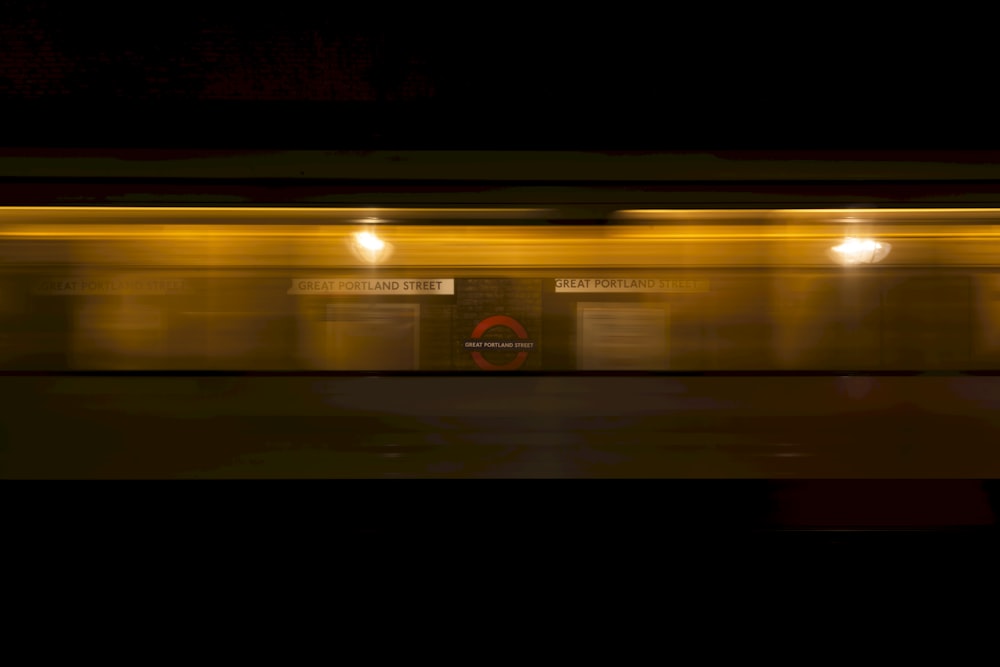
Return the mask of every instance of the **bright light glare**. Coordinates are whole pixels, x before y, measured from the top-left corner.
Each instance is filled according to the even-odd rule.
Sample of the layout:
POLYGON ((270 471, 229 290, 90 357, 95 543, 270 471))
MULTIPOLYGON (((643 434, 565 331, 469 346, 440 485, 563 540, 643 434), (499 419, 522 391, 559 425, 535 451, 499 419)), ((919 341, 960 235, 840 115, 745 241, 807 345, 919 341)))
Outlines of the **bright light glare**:
POLYGON ((831 249, 831 255, 838 261, 845 264, 867 264, 879 262, 887 256, 892 248, 890 244, 869 239, 859 239, 850 237, 831 249))
POLYGON ((364 249, 375 252, 381 251, 385 246, 384 242, 373 234, 369 232, 360 232, 355 235, 355 237, 358 243, 364 249))
POLYGON ((352 248, 356 256, 366 262, 373 263, 379 262, 387 258, 391 251, 391 246, 371 232, 367 231, 362 231, 354 234, 352 248))

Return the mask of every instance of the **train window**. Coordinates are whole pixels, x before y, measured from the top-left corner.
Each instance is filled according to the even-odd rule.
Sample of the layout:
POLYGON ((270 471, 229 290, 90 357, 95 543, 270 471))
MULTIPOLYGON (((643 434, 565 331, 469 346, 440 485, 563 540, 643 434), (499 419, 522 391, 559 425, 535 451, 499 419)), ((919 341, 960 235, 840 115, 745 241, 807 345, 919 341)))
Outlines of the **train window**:
POLYGON ((908 275, 901 278, 886 278, 882 307, 882 364, 887 369, 968 368, 970 363, 972 338, 971 323, 971 284, 968 276, 941 275, 937 276, 908 275))
POLYGON ((416 370, 419 366, 419 334, 420 304, 352 303, 326 304, 322 321, 315 332, 322 336, 322 340, 314 342, 316 355, 313 359, 321 368, 331 370, 416 370))
POLYGON ((34 281, 32 292, 36 302, 46 311, 63 311, 65 318, 65 365, 81 369, 143 369, 169 366, 169 350, 167 344, 171 296, 182 290, 183 281, 163 274, 150 272, 130 273, 81 270, 77 267, 71 270, 40 275, 34 281))
POLYGON ((878 369, 881 363, 881 277, 877 275, 856 275, 846 276, 814 271, 803 271, 775 278, 773 298, 773 320, 781 325, 774 329, 773 346, 777 367, 784 369, 808 368, 817 370, 850 369, 878 369))
MULTIPOLYGON (((688 356, 696 365, 692 370, 750 370, 771 367, 773 363, 773 344, 778 326, 772 314, 772 283, 783 278, 770 272, 755 270, 720 273, 711 279, 712 291, 709 298, 700 299, 694 304, 700 314, 700 339, 688 334, 687 345, 699 345, 701 353, 700 357, 688 356)), ((677 312, 675 323, 680 326, 682 315, 677 312)), ((678 340, 674 347, 680 353, 678 340)))
POLYGON ((173 367, 181 369, 213 368, 217 370, 238 370, 248 368, 274 370, 288 367, 291 359, 291 334, 293 327, 284 295, 280 292, 286 281, 243 272, 243 275, 202 275, 197 279, 191 279, 189 293, 179 300, 171 326, 169 338, 173 367))
POLYGON ((166 314, 162 304, 156 302, 155 297, 120 296, 116 297, 93 297, 77 300, 74 315, 72 358, 75 368, 92 369, 139 369, 162 366, 165 360, 166 314))

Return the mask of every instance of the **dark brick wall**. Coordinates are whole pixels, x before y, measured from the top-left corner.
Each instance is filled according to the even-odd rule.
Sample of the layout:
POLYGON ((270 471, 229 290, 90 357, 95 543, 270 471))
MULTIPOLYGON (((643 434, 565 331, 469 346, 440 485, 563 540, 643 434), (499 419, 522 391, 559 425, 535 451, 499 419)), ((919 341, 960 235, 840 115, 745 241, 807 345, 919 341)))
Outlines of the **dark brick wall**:
MULTIPOLYGON (((520 322, 537 346, 528 356, 521 368, 525 370, 535 370, 543 367, 544 346, 542 327, 542 279, 475 278, 456 281, 456 314, 453 331, 454 336, 452 368, 463 370, 476 370, 477 366, 468 351, 463 348, 463 343, 481 321, 495 315, 507 315, 520 322)), ((483 355, 490 363, 503 365, 514 359, 517 353, 506 351, 484 351, 483 355)), ((483 340, 514 340, 514 334, 505 327, 496 327, 483 334, 483 340)))

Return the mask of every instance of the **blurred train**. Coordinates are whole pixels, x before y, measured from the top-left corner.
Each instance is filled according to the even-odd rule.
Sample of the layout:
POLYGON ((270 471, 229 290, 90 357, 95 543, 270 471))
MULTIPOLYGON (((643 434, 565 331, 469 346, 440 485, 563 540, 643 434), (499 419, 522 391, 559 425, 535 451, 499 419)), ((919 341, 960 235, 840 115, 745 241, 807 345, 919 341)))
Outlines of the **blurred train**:
MULTIPOLYGON (((537 174, 517 187, 438 183, 272 184, 234 205, 218 183, 201 182, 211 203, 169 196, 160 182, 147 197, 91 197, 85 205, 26 195, 0 208, 0 377, 4 392, 4 477, 362 477, 982 478, 1000 475, 1000 180, 918 186, 883 176, 860 185, 771 181, 663 186, 611 174, 602 183, 553 184, 537 174), (324 186, 337 195, 315 203, 324 186)), ((93 187, 66 178, 60 187, 93 187)))
POLYGON ((66 207, 5 209, 0 227, 0 315, 3 319, 1 368, 26 371, 125 370, 152 371, 667 371, 702 372, 845 371, 989 371, 1000 366, 1000 209, 702 210, 621 211, 587 224, 563 223, 543 209, 403 209, 66 207))

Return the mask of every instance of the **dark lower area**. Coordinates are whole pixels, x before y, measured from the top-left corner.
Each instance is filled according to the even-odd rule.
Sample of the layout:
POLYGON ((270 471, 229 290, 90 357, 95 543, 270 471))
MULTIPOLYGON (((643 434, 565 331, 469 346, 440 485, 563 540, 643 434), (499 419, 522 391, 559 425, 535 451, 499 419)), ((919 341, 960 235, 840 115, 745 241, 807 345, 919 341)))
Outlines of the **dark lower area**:
POLYGON ((173 507, 192 511, 199 521, 226 506, 224 522, 314 517, 332 528, 371 533, 462 530, 479 534, 517 530, 638 532, 649 531, 847 533, 924 532, 972 535, 993 531, 1000 503, 1000 421, 994 408, 1000 377, 915 376, 854 378, 826 377, 442 376, 322 376, 8 376, 0 378, 0 474, 25 508, 64 498, 63 509, 107 517, 141 508, 155 513, 173 507), (40 480, 77 480, 55 485, 40 480))
MULTIPOLYGON (((867 547, 912 548, 939 545, 995 548, 1000 533, 985 496, 990 491, 996 512, 995 480, 659 480, 621 482, 425 481, 388 484, 371 481, 162 483, 148 482, 7 482, 3 486, 12 508, 7 535, 24 532, 79 545, 127 544, 132 551, 190 546, 197 558, 219 545, 255 552, 272 547, 313 560, 331 557, 341 548, 363 546, 367 540, 391 540, 401 549, 388 553, 403 566, 410 554, 448 547, 454 561, 473 559, 482 547, 506 554, 512 549, 523 550, 521 558, 543 558, 542 547, 579 544, 581 558, 622 549, 620 556, 627 559, 639 545, 688 549, 707 543, 739 548, 753 545, 862 547, 861 554, 874 555, 867 547)), ((716 556, 739 559, 744 551, 722 552, 716 556)))

